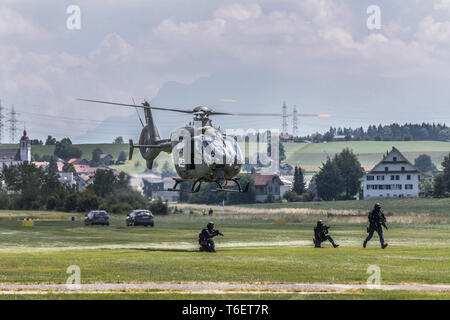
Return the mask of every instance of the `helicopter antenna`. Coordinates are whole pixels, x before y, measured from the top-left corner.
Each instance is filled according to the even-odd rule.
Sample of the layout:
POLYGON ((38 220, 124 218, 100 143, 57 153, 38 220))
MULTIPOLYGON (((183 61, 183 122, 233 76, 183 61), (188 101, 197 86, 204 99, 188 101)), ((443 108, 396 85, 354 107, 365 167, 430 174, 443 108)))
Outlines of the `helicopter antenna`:
MULTIPOLYGON (((144 125, 140 115, 136 106, 135 109, 139 119, 142 126, 143 128, 144 126, 144 125)), ((133 104, 136 104, 133 97, 132 98, 133 104)))

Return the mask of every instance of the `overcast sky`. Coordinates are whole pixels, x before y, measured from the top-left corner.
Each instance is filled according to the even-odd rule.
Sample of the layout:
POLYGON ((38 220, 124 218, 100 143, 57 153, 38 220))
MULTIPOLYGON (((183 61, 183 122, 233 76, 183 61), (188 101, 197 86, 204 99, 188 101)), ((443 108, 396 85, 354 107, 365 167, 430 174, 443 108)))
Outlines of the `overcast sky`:
MULTIPOLYGON (((421 1, 413 0, 338 1, 328 0, 221 1, 197 0, 87 0, 83 1, 43 0, 0 0, 0 98, 4 107, 9 108, 14 104, 23 128, 24 120, 31 138, 43 139, 49 134, 59 138, 69 136, 76 142, 109 142, 120 133, 125 139, 138 137, 140 127, 135 110, 77 102, 76 97, 124 102, 141 101, 145 98, 160 106, 190 108, 200 105, 208 105, 219 110, 257 112, 280 112, 284 100, 290 111, 295 104, 301 113, 331 113, 328 119, 300 118, 299 134, 326 131, 329 126, 366 127, 370 124, 401 122, 450 122, 450 0, 421 1), (81 8, 81 30, 69 30, 66 25, 68 6, 74 4, 81 8), (367 7, 374 4, 381 8, 381 30, 367 29, 367 7)), ((214 122, 224 128, 280 128, 281 119, 216 117, 214 122)), ((189 117, 178 114, 155 112, 160 132, 167 136, 172 129, 189 121, 189 117)), ((9 134, 5 128, 3 142, 9 142, 9 134)))

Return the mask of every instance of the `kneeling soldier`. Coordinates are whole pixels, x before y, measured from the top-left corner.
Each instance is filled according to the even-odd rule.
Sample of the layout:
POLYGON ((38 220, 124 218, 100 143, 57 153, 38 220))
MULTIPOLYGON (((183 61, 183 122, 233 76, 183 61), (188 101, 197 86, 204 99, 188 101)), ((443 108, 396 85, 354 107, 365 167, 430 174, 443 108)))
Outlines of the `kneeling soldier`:
POLYGON ((321 243, 326 240, 330 241, 334 248, 340 247, 339 246, 339 245, 335 243, 331 236, 328 234, 328 230, 330 227, 323 224, 322 220, 319 220, 314 228, 314 231, 315 237, 313 240, 316 249, 317 248, 321 248, 321 243))
POLYGON ((218 231, 220 230, 214 230, 214 222, 209 222, 206 227, 202 229, 201 233, 199 235, 199 239, 200 251, 212 252, 216 252, 215 249, 215 244, 213 238, 218 235, 222 236, 224 235, 218 231))

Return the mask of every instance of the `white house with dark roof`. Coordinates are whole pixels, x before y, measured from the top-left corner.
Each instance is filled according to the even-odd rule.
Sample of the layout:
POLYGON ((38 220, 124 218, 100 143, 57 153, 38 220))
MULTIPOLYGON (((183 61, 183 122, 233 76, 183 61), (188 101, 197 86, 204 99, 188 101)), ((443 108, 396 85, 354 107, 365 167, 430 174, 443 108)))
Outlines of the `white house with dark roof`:
POLYGON ((382 161, 377 164, 371 171, 367 172, 363 178, 361 179, 363 183, 363 199, 369 199, 392 198, 410 198, 419 196, 419 185, 421 172, 412 164, 403 155, 399 150, 393 147, 391 151, 384 155, 382 161))

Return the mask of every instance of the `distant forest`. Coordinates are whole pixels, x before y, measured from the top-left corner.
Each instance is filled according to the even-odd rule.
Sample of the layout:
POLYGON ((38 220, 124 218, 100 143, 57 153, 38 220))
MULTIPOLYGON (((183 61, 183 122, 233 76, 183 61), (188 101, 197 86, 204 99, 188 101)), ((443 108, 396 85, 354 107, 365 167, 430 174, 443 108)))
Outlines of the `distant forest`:
POLYGON ((443 124, 431 124, 427 123, 417 124, 408 124, 400 125, 395 123, 388 125, 379 125, 377 126, 373 125, 369 126, 366 130, 362 127, 356 129, 348 128, 338 128, 330 127, 329 131, 323 134, 317 133, 303 137, 298 137, 294 140, 310 140, 314 142, 333 141, 336 136, 343 136, 346 141, 355 140, 394 141, 432 140, 435 141, 450 141, 450 128, 443 124))

